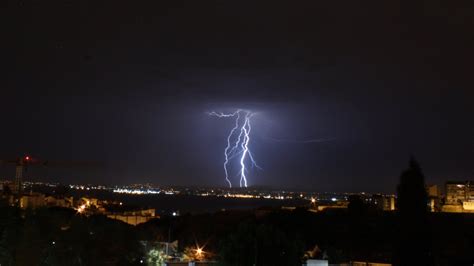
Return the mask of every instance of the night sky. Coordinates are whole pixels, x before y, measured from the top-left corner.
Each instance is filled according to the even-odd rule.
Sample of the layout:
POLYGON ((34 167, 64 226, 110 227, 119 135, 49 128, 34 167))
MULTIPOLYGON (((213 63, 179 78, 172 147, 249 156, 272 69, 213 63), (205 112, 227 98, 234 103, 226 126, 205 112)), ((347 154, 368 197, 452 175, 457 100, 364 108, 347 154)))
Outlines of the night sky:
MULTIPOLYGON (((76 183, 122 184, 148 182, 163 185, 190 185, 225 186, 222 165, 227 134, 234 122, 207 116, 208 111, 231 111, 241 107, 253 111, 251 149, 263 170, 250 169, 248 185, 281 188, 301 188, 319 191, 372 191, 393 192, 411 153, 420 161, 428 183, 472 179, 474 174, 474 130, 472 117, 474 113, 474 2, 468 1, 264 1, 51 1, 5 1, 2 5, 3 30, 2 37, 4 76, 1 80, 0 109, 2 116, 0 132, 0 155, 4 158, 13 158, 27 154, 45 159, 98 161, 104 164, 101 169, 30 169, 26 179, 76 183)), ((13 178, 14 170, 12 166, 1 166, 1 178, 13 178)))

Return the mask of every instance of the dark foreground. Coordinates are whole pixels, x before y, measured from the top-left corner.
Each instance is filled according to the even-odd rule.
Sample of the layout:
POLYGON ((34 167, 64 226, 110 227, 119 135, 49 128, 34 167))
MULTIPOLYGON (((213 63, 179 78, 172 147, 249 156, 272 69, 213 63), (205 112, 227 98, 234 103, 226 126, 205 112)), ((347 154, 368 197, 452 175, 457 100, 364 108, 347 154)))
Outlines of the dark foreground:
MULTIPOLYGON (((179 245, 176 253, 184 254, 197 245, 203 246, 207 258, 219 261, 223 265, 301 265, 303 258, 328 258, 331 264, 357 260, 379 262, 392 262, 397 236, 403 229, 398 227, 396 212, 355 212, 351 210, 337 210, 315 213, 300 209, 292 211, 273 210, 235 211, 224 211, 213 214, 185 215, 178 217, 163 217, 135 227, 99 215, 87 217, 78 214, 71 209, 47 208, 31 211, 24 211, 11 207, 1 207, 0 212, 0 265, 132 265, 150 262, 150 249, 161 249, 157 243, 178 240, 179 245)), ((430 232, 429 249, 432 253, 435 265, 473 265, 474 258, 474 215, 460 214, 431 213, 426 225, 430 232)))

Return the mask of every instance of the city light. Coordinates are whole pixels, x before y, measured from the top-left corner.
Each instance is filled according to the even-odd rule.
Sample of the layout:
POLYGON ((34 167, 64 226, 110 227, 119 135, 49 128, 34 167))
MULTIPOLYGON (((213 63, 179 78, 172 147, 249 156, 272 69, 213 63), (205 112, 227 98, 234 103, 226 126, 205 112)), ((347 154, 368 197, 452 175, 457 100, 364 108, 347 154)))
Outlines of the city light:
POLYGON ((140 189, 114 189, 113 191, 114 193, 129 194, 141 195, 144 194, 160 194, 160 191, 148 189, 144 190, 140 189))
POLYGON ((203 247, 201 247, 197 246, 195 250, 195 259, 198 260, 203 260, 205 256, 205 251, 204 253, 203 247))
POLYGON ((83 213, 85 211, 86 205, 84 204, 82 205, 81 205, 77 208, 77 212, 79 213, 83 213))

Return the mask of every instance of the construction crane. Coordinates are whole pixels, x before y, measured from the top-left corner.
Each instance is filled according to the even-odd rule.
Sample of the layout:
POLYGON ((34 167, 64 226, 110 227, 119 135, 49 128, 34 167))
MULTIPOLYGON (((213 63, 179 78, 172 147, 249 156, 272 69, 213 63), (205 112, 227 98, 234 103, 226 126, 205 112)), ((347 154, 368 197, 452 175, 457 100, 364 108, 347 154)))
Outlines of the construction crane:
POLYGON ((72 161, 57 161, 43 160, 26 155, 26 156, 14 159, 10 159, 4 160, 0 159, 0 164, 12 164, 16 165, 15 180, 14 178, 13 186, 11 189, 12 193, 17 196, 21 196, 22 192, 23 173, 31 166, 57 167, 97 167, 99 164, 96 162, 72 161))

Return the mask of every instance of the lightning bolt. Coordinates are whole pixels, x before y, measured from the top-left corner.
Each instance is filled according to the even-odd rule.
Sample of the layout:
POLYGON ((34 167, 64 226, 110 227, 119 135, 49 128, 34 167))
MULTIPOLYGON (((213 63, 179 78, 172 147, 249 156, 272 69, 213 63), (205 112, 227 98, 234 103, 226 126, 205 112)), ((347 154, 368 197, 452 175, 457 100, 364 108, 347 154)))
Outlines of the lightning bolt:
MULTIPOLYGON (((237 111, 230 116, 234 116, 237 115, 234 128, 233 127, 227 138, 227 145, 224 152, 225 157, 224 168, 225 174, 225 178, 228 183, 231 188, 232 186, 232 184, 230 180, 229 181, 229 176, 227 166, 229 162, 229 149, 231 145, 231 138, 234 133, 237 129, 239 125, 240 113, 241 112, 237 111)), ((221 116, 224 117, 226 116, 221 116)))
POLYGON ((224 151, 224 158, 225 158, 223 166, 225 174, 225 179, 231 189, 232 187, 232 183, 229 178, 229 172, 228 165, 233 158, 240 155, 240 179, 239 183, 240 187, 247 187, 247 178, 246 174, 247 170, 246 163, 246 158, 250 159, 251 165, 261 169, 254 159, 249 147, 251 127, 250 121, 254 113, 239 109, 232 113, 226 113, 208 112, 208 115, 223 118, 235 117, 235 126, 231 130, 227 138, 227 145, 224 151), (239 128, 241 129, 236 138, 234 137, 239 128), (232 142, 233 137, 236 142, 232 142))

